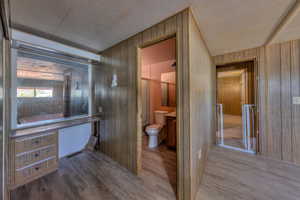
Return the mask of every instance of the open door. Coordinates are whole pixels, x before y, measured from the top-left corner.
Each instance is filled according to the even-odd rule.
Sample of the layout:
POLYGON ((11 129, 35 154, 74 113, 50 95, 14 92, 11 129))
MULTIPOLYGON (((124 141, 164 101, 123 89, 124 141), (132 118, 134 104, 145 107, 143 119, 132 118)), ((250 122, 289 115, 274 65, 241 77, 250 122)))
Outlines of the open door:
POLYGON ((256 96, 255 67, 254 61, 231 64, 223 66, 217 66, 217 120, 218 124, 217 135, 217 144, 224 147, 246 152, 253 153, 257 153, 257 126, 257 113, 256 96))

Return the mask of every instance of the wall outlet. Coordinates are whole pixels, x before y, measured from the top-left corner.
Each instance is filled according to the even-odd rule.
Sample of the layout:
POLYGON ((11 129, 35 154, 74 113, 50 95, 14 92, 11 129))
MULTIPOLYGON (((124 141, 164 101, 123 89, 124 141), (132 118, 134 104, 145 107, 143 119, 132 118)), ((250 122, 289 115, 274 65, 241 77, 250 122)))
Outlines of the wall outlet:
POLYGON ((202 150, 201 148, 198 152, 198 159, 201 160, 202 156, 202 150))
POLYGON ((293 97, 293 104, 295 105, 299 105, 300 103, 300 97, 293 97))
POLYGON ((101 106, 98 107, 98 112, 101 113, 103 112, 103 110, 101 106))

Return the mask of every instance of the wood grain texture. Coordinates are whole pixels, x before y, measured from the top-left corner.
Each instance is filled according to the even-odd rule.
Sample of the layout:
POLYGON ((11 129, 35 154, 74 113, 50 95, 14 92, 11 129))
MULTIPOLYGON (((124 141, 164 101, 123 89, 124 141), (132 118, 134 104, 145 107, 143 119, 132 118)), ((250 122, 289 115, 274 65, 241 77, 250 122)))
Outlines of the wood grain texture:
POLYGON ((196 200, 275 200, 293 200, 300 199, 300 169, 298 166, 291 164, 258 156, 243 153, 217 147, 216 147, 210 151, 205 172, 196 200))
MULTIPOLYGON (((292 41, 291 46, 291 92, 292 97, 295 96, 300 96, 300 41, 298 40, 296 41, 292 41)), ((300 110, 300 106, 298 105, 292 105, 292 154, 293 162, 299 164, 300 162, 300 110)))
POLYGON ((101 151, 109 156, 133 172, 138 173, 141 168, 142 130, 141 126, 142 122, 141 115, 141 102, 139 102, 140 86, 138 75, 140 74, 139 63, 139 48, 147 46, 176 35, 177 45, 177 65, 178 75, 177 80, 178 86, 177 90, 178 94, 178 104, 177 115, 180 121, 177 125, 178 137, 182 139, 177 143, 179 151, 178 158, 179 165, 178 188, 179 199, 188 198, 190 192, 189 179, 189 127, 189 116, 183 116, 188 114, 189 97, 187 88, 188 84, 188 63, 188 28, 189 10, 187 9, 144 31, 135 35, 124 41, 102 52, 103 61, 94 77, 96 88, 103 88, 96 93, 97 104, 103 106, 104 116, 103 127, 101 131, 101 151), (113 74, 116 74, 118 78, 118 87, 112 87, 111 84, 113 74))
POLYGON ((218 78, 218 98, 218 103, 223 104, 223 110, 224 114, 238 115, 242 115, 242 109, 241 105, 242 99, 242 93, 246 89, 242 90, 241 83, 241 76, 236 76, 234 77, 228 77, 218 78))
POLYGON ((190 147, 191 168, 190 166, 191 182, 191 199, 195 199, 196 193, 200 184, 206 163, 207 154, 213 143, 212 135, 215 135, 215 129, 214 125, 215 119, 215 106, 216 90, 215 86, 216 78, 215 66, 207 48, 205 43, 202 38, 201 33, 194 18, 190 12, 189 27, 189 84, 187 88, 185 85, 185 90, 189 90, 189 109, 183 110, 188 112, 190 120, 190 144, 186 144, 190 147))
POLYGON ((300 120, 299 113, 300 106, 292 103, 293 97, 300 97, 300 91, 300 40, 296 40, 278 44, 227 54, 214 57, 214 60, 217 65, 255 59, 255 62, 258 67, 259 83, 258 87, 259 89, 258 93, 259 95, 257 104, 259 105, 259 122, 260 154, 269 157, 294 163, 300 165, 300 139, 299 135, 300 125, 300 120))
MULTIPOLYGON (((282 112, 277 112, 281 110, 281 60, 280 44, 270 46, 266 50, 266 60, 267 64, 266 64, 268 76, 268 90, 267 94, 269 98, 267 103, 268 111, 267 109, 268 115, 268 144, 267 155, 273 158, 282 159, 282 144, 281 146, 282 138, 282 118, 281 116, 282 112)), ((263 120, 265 119, 260 119, 263 120)))
POLYGON ((281 99, 282 115, 281 113, 282 121, 282 159, 288 161, 292 161, 292 155, 293 157, 292 150, 292 106, 291 101, 292 103, 291 88, 291 42, 289 42, 281 44, 281 99))
POLYGON ((140 177, 135 176, 129 171, 107 156, 101 153, 85 151, 72 157, 67 157, 60 160, 58 171, 44 177, 17 189, 11 192, 12 197, 11 200, 88 200, 147 200, 175 200, 174 183, 174 169, 176 169, 176 153, 166 149, 159 149, 162 151, 144 151, 145 158, 143 161, 144 168, 140 177), (170 174, 164 170, 169 169, 170 174))
POLYGON ((10 140, 9 155, 10 159, 9 166, 9 184, 10 190, 26 184, 56 170, 58 163, 58 131, 54 131, 52 132, 47 132, 40 134, 25 136, 18 138, 14 138, 10 140), (46 149, 44 149, 52 146, 52 153, 46 149))

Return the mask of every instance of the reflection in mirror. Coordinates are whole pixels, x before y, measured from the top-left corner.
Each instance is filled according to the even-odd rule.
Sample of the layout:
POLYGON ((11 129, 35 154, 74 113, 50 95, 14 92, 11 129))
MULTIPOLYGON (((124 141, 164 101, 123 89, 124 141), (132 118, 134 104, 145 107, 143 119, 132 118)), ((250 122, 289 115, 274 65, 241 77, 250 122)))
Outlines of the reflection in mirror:
POLYGON ((88 80, 88 64, 83 64, 75 61, 59 59, 55 57, 45 56, 43 54, 33 53, 29 51, 18 50, 16 59, 17 63, 16 70, 16 81, 13 85, 16 85, 16 91, 12 91, 16 93, 17 113, 17 124, 26 124, 41 121, 72 117, 89 114, 88 113, 89 81, 88 80))

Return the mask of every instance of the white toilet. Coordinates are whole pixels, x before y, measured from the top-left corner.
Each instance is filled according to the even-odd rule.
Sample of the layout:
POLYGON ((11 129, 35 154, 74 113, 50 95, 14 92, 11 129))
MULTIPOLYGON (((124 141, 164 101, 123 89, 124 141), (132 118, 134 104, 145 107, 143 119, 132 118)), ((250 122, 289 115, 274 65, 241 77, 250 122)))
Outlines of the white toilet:
POLYGON ((156 148, 163 139, 162 139, 164 134, 160 132, 163 132, 163 129, 166 123, 166 120, 165 115, 169 112, 165 111, 154 111, 154 118, 155 124, 150 125, 146 127, 146 133, 148 134, 149 138, 149 142, 148 144, 149 148, 156 148))

